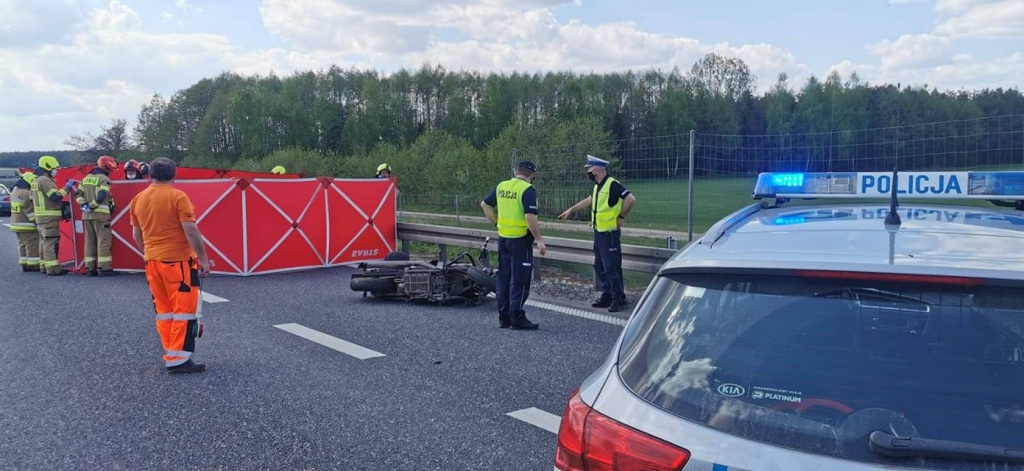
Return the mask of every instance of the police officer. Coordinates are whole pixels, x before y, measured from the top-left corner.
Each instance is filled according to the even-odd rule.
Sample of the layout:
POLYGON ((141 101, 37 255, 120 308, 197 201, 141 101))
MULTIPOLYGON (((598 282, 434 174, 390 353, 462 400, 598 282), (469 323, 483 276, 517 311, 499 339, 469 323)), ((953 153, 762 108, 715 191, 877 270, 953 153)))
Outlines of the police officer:
POLYGON ((58 189, 53 179, 54 173, 60 164, 54 156, 44 155, 39 160, 34 173, 36 178, 30 185, 32 200, 38 233, 41 240, 41 269, 51 276, 67 275, 67 270, 59 265, 59 245, 60 235, 59 224, 63 214, 63 200, 73 188, 76 181, 69 179, 63 189, 58 189))
POLYGON ((39 252, 40 246, 38 234, 35 222, 34 208, 31 198, 31 184, 35 179, 35 174, 26 171, 15 184, 10 196, 11 204, 11 219, 10 230, 15 233, 18 241, 19 255, 19 262, 23 272, 39 272, 39 252))
POLYGON ((117 169, 119 163, 113 157, 105 155, 98 158, 96 166, 80 184, 76 199, 76 203, 81 207, 85 236, 85 262, 88 276, 108 276, 113 275, 111 251, 112 233, 110 225, 111 215, 115 208, 115 204, 111 190, 111 180, 109 176, 111 172, 117 169))
POLYGON ((593 307, 607 307, 609 312, 620 312, 627 303, 624 288, 621 264, 621 250, 620 229, 635 202, 635 197, 620 183, 607 174, 608 161, 588 155, 585 167, 589 177, 595 184, 591 195, 577 203, 558 216, 563 221, 576 211, 589 206, 591 210, 591 224, 594 229, 595 270, 599 277, 602 293, 600 299, 592 304, 593 307))
POLYGON ((497 225, 499 237, 499 255, 498 278, 496 290, 500 328, 510 328, 516 330, 536 330, 540 325, 528 320, 523 309, 529 294, 533 268, 533 242, 537 242, 540 255, 546 254, 546 246, 541 235, 537 218, 536 192, 532 184, 536 174, 536 165, 530 161, 521 161, 518 166, 515 177, 500 183, 481 203, 481 208, 489 220, 497 225))

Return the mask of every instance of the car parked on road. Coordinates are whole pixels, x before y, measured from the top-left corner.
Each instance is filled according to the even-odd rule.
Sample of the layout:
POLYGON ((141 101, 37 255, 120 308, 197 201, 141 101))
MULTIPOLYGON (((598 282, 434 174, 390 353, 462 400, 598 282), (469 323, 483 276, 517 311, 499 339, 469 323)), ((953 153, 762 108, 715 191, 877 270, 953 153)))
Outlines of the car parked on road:
POLYGON ((0 184, 0 216, 11 216, 11 195, 9 190, 6 185, 0 184))
POLYGON ((560 423, 555 462, 556 470, 896 470, 900 469, 1024 471, 1024 214, 1024 172, 828 173, 760 174, 753 196, 762 201, 732 213, 665 263, 643 296, 605 362, 571 393, 560 423), (940 198, 947 202, 936 205, 905 204, 908 198, 940 198), (967 200, 988 200, 1012 210, 961 203, 967 200), (801 198, 825 199, 826 204, 796 205, 801 198))

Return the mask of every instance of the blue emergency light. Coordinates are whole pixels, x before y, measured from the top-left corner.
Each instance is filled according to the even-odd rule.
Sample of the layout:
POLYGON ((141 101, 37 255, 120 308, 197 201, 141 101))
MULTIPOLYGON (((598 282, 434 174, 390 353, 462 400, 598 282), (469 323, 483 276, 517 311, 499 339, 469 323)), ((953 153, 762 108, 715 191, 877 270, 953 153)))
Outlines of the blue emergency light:
MULTIPOLYGON (((760 173, 753 194, 754 199, 771 198, 873 198, 890 199, 894 182, 892 172, 808 172, 804 173, 760 173)), ((935 172, 898 172, 896 178, 897 196, 907 198, 978 199, 1024 201, 1024 171, 998 171, 984 172, 962 171, 939 171, 935 172)))

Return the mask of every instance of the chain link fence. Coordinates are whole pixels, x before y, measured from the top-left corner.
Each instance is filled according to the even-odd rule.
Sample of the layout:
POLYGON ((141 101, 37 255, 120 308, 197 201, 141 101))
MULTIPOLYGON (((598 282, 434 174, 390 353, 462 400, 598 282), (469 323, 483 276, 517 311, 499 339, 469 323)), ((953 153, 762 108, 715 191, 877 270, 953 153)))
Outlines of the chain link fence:
MULTIPOLYGON (((588 154, 610 161, 609 173, 624 184, 638 199, 628 221, 631 226, 676 231, 681 234, 703 231, 720 218, 752 201, 751 192, 759 172, 826 171, 891 171, 895 166, 904 171, 993 169, 998 170, 1024 170, 1024 114, 880 128, 800 134, 760 135, 721 135, 696 132, 562 145, 527 145, 510 150, 510 176, 519 160, 533 160, 538 166, 537 187, 541 220, 551 221, 567 208, 590 195, 593 185, 588 179, 584 166, 588 154)), ((400 210, 409 211, 480 215, 478 204, 483 195, 450 195, 439 196, 401 195, 400 210)), ((589 214, 581 210, 572 219, 585 222, 589 214)))

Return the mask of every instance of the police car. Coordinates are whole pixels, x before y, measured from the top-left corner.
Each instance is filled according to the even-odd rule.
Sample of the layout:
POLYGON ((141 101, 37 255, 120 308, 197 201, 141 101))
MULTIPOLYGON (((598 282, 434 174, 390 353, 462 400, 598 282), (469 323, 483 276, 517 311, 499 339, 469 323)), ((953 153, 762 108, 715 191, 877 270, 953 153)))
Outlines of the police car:
POLYGON ((555 470, 649 470, 723 471, 744 470, 1024 470, 1024 213, 1024 172, 893 172, 875 173, 768 173, 759 175, 753 197, 760 201, 727 216, 665 264, 648 288, 605 362, 571 393, 561 420, 555 460, 555 470), (937 204, 909 204, 909 198, 959 200, 937 204), (965 204, 970 199, 997 203, 965 204))

